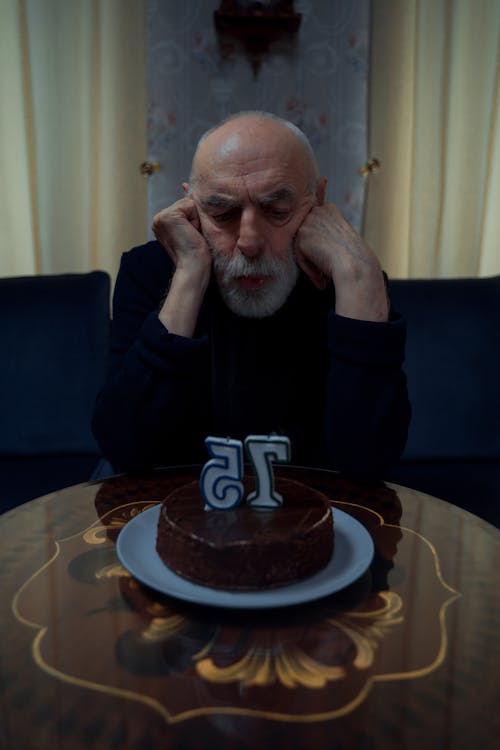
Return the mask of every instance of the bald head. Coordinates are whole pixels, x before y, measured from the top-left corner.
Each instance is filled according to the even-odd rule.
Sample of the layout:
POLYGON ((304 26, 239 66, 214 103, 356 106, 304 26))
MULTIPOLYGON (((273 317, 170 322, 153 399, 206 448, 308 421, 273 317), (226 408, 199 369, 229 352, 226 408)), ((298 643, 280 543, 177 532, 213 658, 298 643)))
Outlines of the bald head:
POLYGON ((292 123, 266 112, 250 111, 235 114, 209 130, 200 138, 193 160, 190 181, 190 189, 199 180, 203 181, 208 172, 230 161, 241 165, 242 176, 261 160, 267 159, 278 167, 297 169, 307 177, 309 190, 314 193, 319 174, 314 152, 305 134, 292 123))

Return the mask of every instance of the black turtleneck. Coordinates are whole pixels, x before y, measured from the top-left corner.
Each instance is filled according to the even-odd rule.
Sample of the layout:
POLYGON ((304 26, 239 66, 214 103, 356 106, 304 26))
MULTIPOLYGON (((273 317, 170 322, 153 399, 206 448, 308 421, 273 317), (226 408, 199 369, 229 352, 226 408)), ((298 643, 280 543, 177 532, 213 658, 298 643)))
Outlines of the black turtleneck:
POLYGON ((381 476, 390 464, 396 461, 404 448, 409 417, 405 375, 401 368, 404 356, 405 324, 395 314, 389 323, 369 323, 342 318, 334 313, 334 294, 331 288, 319 293, 303 275, 281 309, 274 315, 260 319, 240 317, 227 310, 213 279, 203 301, 194 338, 188 339, 168 333, 157 317, 173 271, 167 254, 160 244, 154 241, 124 254, 114 292, 112 339, 112 367, 107 383, 98 398, 93 423, 94 433, 106 458, 120 471, 142 470, 164 465, 203 463, 208 459, 203 440, 208 434, 243 439, 249 434, 285 433, 291 440, 293 464, 335 468, 361 475, 381 476))

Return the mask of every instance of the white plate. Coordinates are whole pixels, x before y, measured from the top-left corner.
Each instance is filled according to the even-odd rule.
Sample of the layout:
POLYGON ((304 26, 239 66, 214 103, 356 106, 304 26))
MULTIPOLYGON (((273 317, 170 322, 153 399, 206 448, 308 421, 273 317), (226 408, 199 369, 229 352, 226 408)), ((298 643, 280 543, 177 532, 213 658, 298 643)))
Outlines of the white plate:
POLYGON ((156 533, 160 504, 143 512, 127 523, 117 538, 117 553, 121 563, 139 581, 161 592, 183 600, 213 606, 233 608, 267 608, 288 606, 315 600, 339 591, 353 582, 364 573, 372 561, 374 550, 372 538, 363 525, 346 513, 338 509, 334 510, 335 528, 334 552, 328 565, 316 574, 298 582, 277 588, 248 592, 220 590, 192 583, 176 574, 166 566, 156 552, 156 533))

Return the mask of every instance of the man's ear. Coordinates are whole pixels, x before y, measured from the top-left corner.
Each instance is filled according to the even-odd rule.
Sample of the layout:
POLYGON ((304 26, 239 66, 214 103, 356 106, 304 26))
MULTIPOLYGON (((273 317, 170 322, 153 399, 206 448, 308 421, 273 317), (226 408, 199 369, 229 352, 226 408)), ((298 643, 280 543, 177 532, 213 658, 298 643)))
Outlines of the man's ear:
POLYGON ((316 195, 317 205, 323 205, 325 201, 326 192, 327 186, 327 179, 324 175, 323 177, 319 178, 316 185, 316 195))
POLYGON ((188 195, 189 193, 189 183, 185 182, 182 183, 182 188, 185 195, 188 195))

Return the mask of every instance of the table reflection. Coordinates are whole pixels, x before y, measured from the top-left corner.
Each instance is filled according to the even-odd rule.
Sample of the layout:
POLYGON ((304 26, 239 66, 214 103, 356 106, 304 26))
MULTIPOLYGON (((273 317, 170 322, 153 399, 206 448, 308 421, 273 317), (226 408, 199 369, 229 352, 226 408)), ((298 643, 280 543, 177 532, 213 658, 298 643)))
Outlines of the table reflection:
POLYGON ((165 487, 148 487, 147 496, 130 498, 130 480, 117 479, 106 482, 96 495, 97 522, 69 538, 57 540, 58 552, 22 589, 15 600, 18 619, 39 629, 34 641, 37 665, 61 681, 142 702, 154 708, 168 721, 214 711, 306 722, 343 715, 359 705, 378 680, 406 679, 435 670, 446 656, 446 633, 443 624, 444 609, 460 595, 442 579, 437 551, 420 535, 399 525, 402 507, 396 492, 388 488, 378 489, 378 506, 385 513, 345 500, 332 503, 357 518, 370 531, 375 545, 375 558, 369 570, 350 587, 311 605, 265 611, 233 611, 187 605, 139 584, 117 560, 114 546, 121 527, 165 495, 165 487), (416 556, 426 585, 412 602, 426 620, 408 649, 405 619, 408 615, 408 573, 416 556), (109 648, 96 658, 94 645, 113 623, 109 648), (52 606, 48 609, 44 597, 50 589, 52 606), (80 644, 74 648, 75 636, 80 644))
POLYGON ((16 731, 0 745, 6 748, 55 747, 65 731, 71 739, 64 747, 84 747, 82 724, 94 726, 93 747, 168 748, 213 747, 214 742, 229 748, 273 747, 276 741, 346 749, 367 741, 374 748, 420 747, 424 737, 435 747, 466 747, 463 723, 482 713, 478 734, 487 748, 497 714, 487 708, 495 703, 495 680, 479 677, 480 670, 498 663, 498 648, 483 637, 498 620, 497 569, 488 563, 499 553, 496 530, 431 498, 393 486, 354 483, 335 474, 287 467, 282 473, 325 492, 334 506, 352 515, 367 528, 374 542, 375 556, 369 569, 347 588, 321 600, 297 606, 262 610, 235 610, 185 603, 140 584, 121 566, 115 551, 116 536, 128 521, 165 498, 173 488, 193 479, 196 469, 159 472, 151 477, 115 477, 102 483, 60 492, 11 515, 0 529, 16 529, 3 535, 2 555, 12 563, 1 571, 11 602, 10 619, 5 620, 14 646, 2 649, 3 671, 31 684, 44 684, 35 701, 59 719, 34 746, 29 744, 35 716, 20 721, 14 692, 4 691, 2 709, 16 731), (487 655, 472 648, 473 643, 489 643, 487 655), (419 719, 408 724, 410 711, 419 719))

